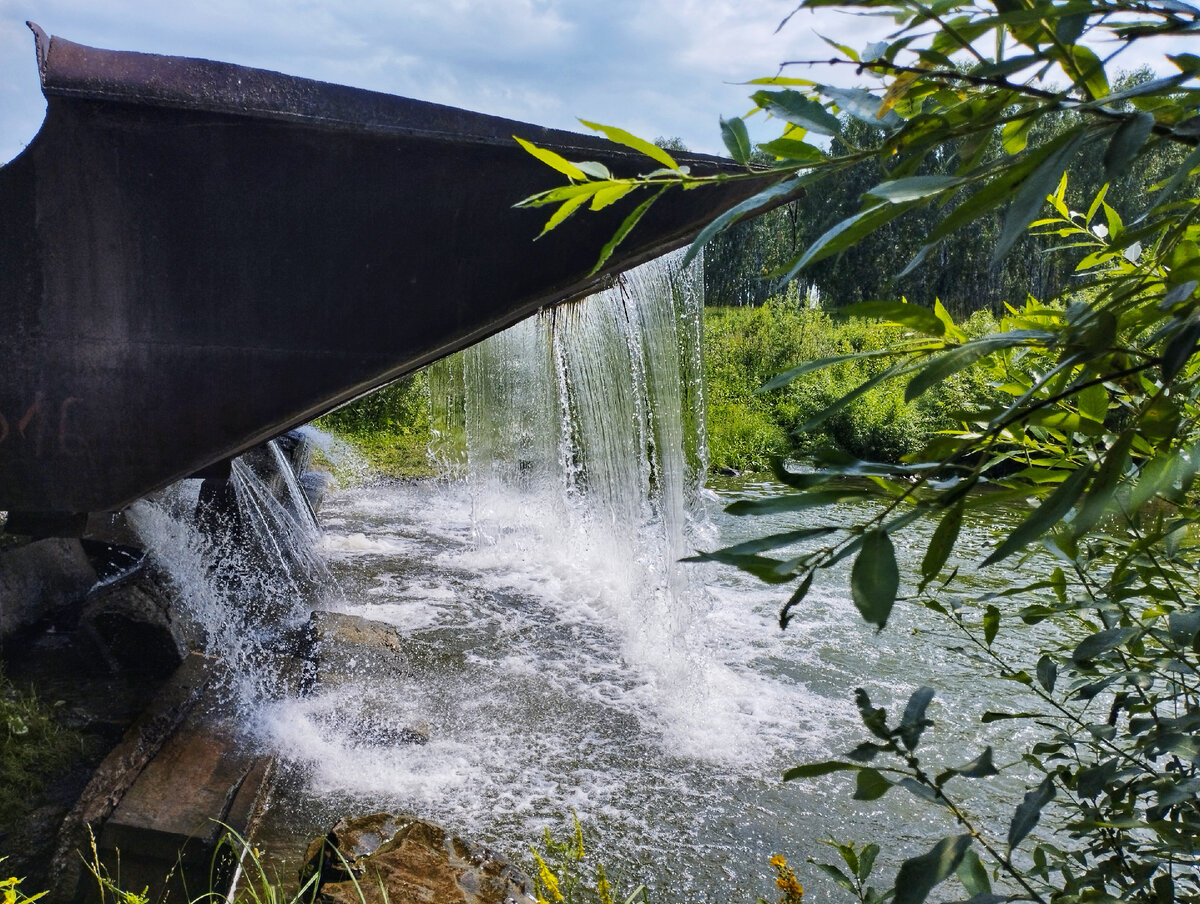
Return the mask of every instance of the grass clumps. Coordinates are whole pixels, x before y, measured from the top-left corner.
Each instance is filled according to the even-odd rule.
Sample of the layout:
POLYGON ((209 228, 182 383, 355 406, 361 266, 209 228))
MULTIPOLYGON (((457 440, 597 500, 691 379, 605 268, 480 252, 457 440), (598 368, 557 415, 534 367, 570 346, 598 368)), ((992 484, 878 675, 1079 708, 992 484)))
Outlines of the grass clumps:
POLYGON ((83 755, 83 742, 80 735, 62 726, 57 715, 61 704, 46 704, 31 691, 20 690, 5 676, 0 662, 0 828, 9 827, 30 812, 35 798, 43 789, 47 780, 68 770, 83 755))

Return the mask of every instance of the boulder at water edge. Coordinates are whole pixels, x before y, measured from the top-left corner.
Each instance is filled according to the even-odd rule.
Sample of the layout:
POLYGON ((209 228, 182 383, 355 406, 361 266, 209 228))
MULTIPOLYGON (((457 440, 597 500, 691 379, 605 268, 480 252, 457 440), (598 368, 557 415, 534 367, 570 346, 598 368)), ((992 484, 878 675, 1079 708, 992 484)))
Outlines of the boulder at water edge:
POLYGON ((311 843, 301 873, 302 884, 319 872, 319 904, 382 904, 386 901, 392 904, 534 904, 528 880, 506 861, 481 846, 451 835, 437 825, 409 816, 381 813, 340 821, 329 834, 311 843))

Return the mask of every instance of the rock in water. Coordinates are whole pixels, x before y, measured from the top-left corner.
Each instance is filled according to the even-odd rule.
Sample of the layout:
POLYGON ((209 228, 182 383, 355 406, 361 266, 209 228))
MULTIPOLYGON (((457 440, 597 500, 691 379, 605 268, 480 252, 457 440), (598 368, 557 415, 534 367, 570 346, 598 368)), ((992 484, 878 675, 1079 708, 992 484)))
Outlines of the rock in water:
POLYGON ((408 816, 380 813, 339 822, 329 834, 311 843, 300 876, 303 884, 319 873, 319 904, 469 904, 535 904, 528 880, 505 860, 477 844, 466 841, 429 822, 408 816))
POLYGON ((328 686, 342 684, 355 680, 411 676, 412 671, 400 632, 394 626, 357 616, 334 612, 318 611, 312 614, 310 643, 311 647, 310 658, 314 665, 316 683, 328 686))

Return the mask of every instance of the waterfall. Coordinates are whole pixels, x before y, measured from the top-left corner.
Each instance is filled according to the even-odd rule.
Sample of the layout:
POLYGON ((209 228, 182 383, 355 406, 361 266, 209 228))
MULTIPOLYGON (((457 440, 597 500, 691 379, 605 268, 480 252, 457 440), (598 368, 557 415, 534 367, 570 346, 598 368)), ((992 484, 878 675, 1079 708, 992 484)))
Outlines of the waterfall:
POLYGON ((612 286, 584 300, 546 311, 433 366, 430 375, 435 440, 431 451, 444 476, 465 480, 472 494, 474 542, 499 554, 527 559, 556 558, 572 563, 602 586, 596 603, 624 635, 624 656, 676 691, 675 702, 684 707, 697 687, 697 664, 687 646, 686 629, 704 595, 691 586, 690 568, 678 562, 691 551, 695 532, 704 528, 701 486, 706 466, 701 344, 702 282, 700 266, 681 268, 681 253, 650 262, 618 278, 612 286))
POLYGON ((126 514, 155 567, 170 580, 194 645, 222 661, 235 705, 246 711, 285 692, 296 642, 294 633, 308 620, 310 598, 333 582, 315 544, 320 530, 291 465, 275 440, 233 461, 222 505, 205 499, 200 479, 184 480, 130 507, 126 514))

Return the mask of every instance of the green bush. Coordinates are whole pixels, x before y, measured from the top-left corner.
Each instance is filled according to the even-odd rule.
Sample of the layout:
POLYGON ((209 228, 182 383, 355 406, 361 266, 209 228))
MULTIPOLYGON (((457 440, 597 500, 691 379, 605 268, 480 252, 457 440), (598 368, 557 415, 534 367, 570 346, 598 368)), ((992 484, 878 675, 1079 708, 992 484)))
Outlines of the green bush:
POLYGON ((377 471, 391 477, 406 478, 433 476, 427 450, 431 434, 428 378, 424 371, 419 371, 376 390, 320 418, 316 423, 319 428, 332 432, 355 447, 377 471))
MULTIPOLYGON (((774 455, 802 456, 828 444, 856 457, 894 463, 919 449, 934 433, 958 426, 954 414, 989 396, 991 389, 973 370, 957 374, 910 405, 903 400, 903 386, 888 383, 874 388, 814 429, 804 427, 814 416, 886 367, 879 359, 865 358, 846 362, 799 379, 778 390, 758 395, 756 391, 775 375, 803 363, 829 357, 884 349, 899 338, 900 330, 859 319, 837 319, 826 312, 806 307, 795 294, 772 299, 760 307, 710 307, 705 310, 705 365, 709 412, 709 443, 712 466, 764 471, 774 455)), ((971 335, 984 335, 993 323, 989 314, 979 312, 963 328, 971 335)))

